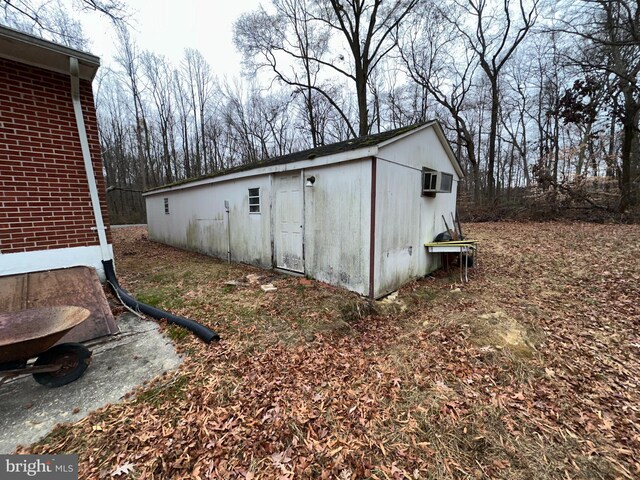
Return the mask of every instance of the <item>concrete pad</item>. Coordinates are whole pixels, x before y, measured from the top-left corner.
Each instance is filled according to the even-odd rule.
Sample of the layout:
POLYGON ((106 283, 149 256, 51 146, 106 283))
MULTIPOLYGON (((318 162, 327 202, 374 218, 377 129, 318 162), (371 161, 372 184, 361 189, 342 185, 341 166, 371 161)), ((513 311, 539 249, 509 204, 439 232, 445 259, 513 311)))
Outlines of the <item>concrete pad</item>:
POLYGON ((160 333, 158 324, 149 320, 141 319, 130 313, 124 313, 118 320, 120 334, 100 343, 86 344, 93 352, 92 361, 85 374, 77 381, 59 388, 50 389, 35 382, 31 376, 20 377, 0 387, 0 454, 12 453, 18 445, 26 445, 36 442, 48 434, 56 424, 64 422, 77 422, 91 411, 108 404, 120 401, 125 394, 162 373, 177 367, 181 361, 170 340, 160 333))

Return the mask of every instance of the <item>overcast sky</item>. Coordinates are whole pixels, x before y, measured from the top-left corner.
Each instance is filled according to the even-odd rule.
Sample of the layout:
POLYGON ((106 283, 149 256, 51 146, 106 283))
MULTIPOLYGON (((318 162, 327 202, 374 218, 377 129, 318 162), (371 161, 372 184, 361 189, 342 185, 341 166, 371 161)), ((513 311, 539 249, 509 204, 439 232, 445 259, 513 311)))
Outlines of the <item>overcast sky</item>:
MULTIPOLYGON (((224 75, 239 75, 241 67, 241 56, 236 52, 232 38, 233 23, 241 14, 255 9, 260 4, 260 0, 234 0, 221 2, 208 0, 125 0, 130 14, 131 35, 141 49, 150 50, 158 54, 163 54, 176 63, 181 59, 185 48, 194 48, 199 50, 209 62, 214 73, 220 77, 224 75)), ((109 21, 105 16, 93 13, 80 15, 85 33, 91 41, 89 51, 102 58, 102 66, 109 66, 116 51, 116 38, 109 21)))

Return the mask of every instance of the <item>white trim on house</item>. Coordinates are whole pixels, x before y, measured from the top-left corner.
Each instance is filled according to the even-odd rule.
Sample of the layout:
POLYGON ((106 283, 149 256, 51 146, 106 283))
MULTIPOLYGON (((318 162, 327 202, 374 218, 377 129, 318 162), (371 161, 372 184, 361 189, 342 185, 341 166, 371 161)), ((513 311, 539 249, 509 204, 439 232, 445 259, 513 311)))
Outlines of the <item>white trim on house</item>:
MULTIPOLYGON (((75 247, 25 252, 7 253, 0 255, 0 276, 19 274, 37 271, 42 271, 79 266, 89 266, 96 270, 101 281, 105 282, 105 276, 102 261, 101 249, 99 245, 91 246, 75 247)), ((112 258, 113 256, 113 249, 110 243, 108 249, 112 258)))
POLYGON ((93 80, 100 65, 100 59, 94 55, 57 44, 4 26, 0 26, 0 57, 52 71, 65 74, 69 74, 69 57, 76 57, 79 62, 79 77, 84 80, 93 80))

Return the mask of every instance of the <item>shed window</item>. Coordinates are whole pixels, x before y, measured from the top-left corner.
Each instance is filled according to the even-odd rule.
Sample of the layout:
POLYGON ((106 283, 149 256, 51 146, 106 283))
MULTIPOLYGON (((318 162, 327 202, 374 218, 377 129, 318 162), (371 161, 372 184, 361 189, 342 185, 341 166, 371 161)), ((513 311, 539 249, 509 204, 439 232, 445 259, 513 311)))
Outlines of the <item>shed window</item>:
POLYGON ((422 186, 423 194, 434 192, 437 190, 437 171, 429 169, 424 166, 422 173, 422 186))
POLYGON ((442 192, 446 192, 449 193, 452 191, 453 175, 451 174, 446 173, 442 172, 441 174, 442 178, 441 179, 441 183, 440 187, 442 192))
POLYGON ((169 206, 169 200, 168 198, 164 198, 164 210, 165 214, 169 214, 170 213, 169 206))
POLYGON ((249 213, 260 213, 260 188, 249 188, 249 213))

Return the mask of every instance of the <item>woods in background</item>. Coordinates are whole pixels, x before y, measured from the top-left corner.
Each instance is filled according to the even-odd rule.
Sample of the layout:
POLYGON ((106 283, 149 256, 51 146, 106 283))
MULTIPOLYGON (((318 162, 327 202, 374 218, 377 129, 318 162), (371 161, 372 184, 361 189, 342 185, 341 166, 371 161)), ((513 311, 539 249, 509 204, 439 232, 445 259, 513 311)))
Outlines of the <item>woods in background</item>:
POLYGON ((638 209, 640 164, 640 9, 634 0, 581 0, 561 3, 544 0, 340 0, 273 0, 268 4, 241 16, 234 25, 234 42, 244 57, 243 78, 220 78, 198 50, 188 49, 179 63, 171 63, 158 52, 140 51, 126 28, 119 24, 119 56, 113 69, 103 68, 95 85, 112 223, 145 220, 140 191, 167 183, 203 175, 299 150, 433 119, 441 121, 466 174, 459 191, 467 208, 493 215, 538 208, 546 214, 584 208, 624 214, 638 209))

